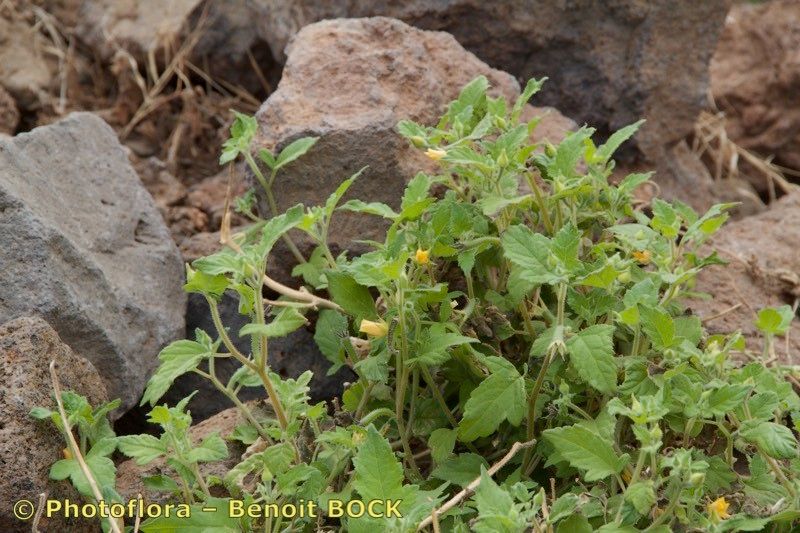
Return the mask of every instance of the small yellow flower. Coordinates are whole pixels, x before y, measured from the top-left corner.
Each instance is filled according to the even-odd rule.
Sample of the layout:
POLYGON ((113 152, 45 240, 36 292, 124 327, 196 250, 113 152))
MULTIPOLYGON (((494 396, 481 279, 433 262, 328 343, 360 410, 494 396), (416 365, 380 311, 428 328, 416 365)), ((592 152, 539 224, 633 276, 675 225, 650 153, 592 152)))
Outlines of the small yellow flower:
POLYGON ((710 519, 715 522, 727 519, 731 516, 728 512, 729 506, 730 505, 723 496, 708 504, 707 508, 709 513, 710 519))
POLYGON ((425 153, 428 157, 435 161, 442 159, 448 153, 444 150, 430 148, 425 151, 425 153))
POLYGON ((370 336, 378 338, 384 337, 388 331, 388 324, 382 321, 377 322, 364 319, 361 322, 359 332, 364 333, 370 336))
POLYGON ((417 249, 415 256, 415 260, 419 265, 425 265, 429 263, 430 258, 430 254, 429 250, 417 249))
POLYGON ((622 472, 621 476, 623 480, 627 483, 628 483, 631 481, 632 477, 628 470, 626 470, 622 472))
POLYGON ((63 458, 68 460, 73 458, 73 456, 69 448, 64 448, 62 451, 63 458))
POLYGON ((632 255, 639 263, 645 265, 649 264, 652 258, 652 253, 648 250, 643 250, 641 251, 634 251, 632 255))

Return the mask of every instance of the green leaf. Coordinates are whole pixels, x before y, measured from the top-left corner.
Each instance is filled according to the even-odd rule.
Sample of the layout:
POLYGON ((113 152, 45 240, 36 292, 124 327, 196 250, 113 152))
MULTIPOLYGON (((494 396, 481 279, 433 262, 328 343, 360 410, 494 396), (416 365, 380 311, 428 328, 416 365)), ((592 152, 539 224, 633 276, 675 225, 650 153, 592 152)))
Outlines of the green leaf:
POLYGON ((512 425, 519 425, 526 411, 526 403, 524 378, 512 366, 499 369, 481 382, 472 392, 464 407, 464 414, 457 431, 462 442, 470 442, 480 437, 488 436, 496 430, 504 420, 508 420, 512 425))
POLYGON ((286 165, 294 161, 306 153, 317 141, 319 137, 304 137, 296 140, 291 143, 283 149, 276 159, 274 170, 276 171, 286 165))
POLYGON ((505 257, 521 268, 520 276, 527 281, 537 284, 550 283, 559 279, 549 266, 548 259, 551 243, 547 237, 537 233, 522 225, 518 225, 509 227, 502 237, 502 241, 505 257))
POLYGON ((465 488, 480 475, 481 468, 488 468, 488 463, 482 456, 471 453, 463 453, 445 460, 432 471, 431 476, 465 488))
POLYGON ((570 465, 581 470, 585 471, 584 477, 586 481, 597 481, 620 472, 628 462, 629 457, 626 453, 618 457, 610 443, 583 427, 575 425, 550 429, 543 432, 543 436, 570 465))
POLYGON ((639 481, 630 485, 625 492, 625 500, 632 504, 640 515, 647 516, 656 501, 656 497, 652 479, 645 481, 639 481))
POLYGON ((771 457, 778 459, 790 459, 798 456, 798 443, 791 430, 786 426, 772 422, 756 421, 748 421, 753 423, 743 422, 740 432, 743 438, 759 447, 763 452, 771 457))
POLYGON ((46 408, 40 407, 33 407, 29 413, 29 417, 30 416, 35 419, 41 420, 49 418, 55 413, 51 410, 46 408))
MULTIPOLYGON (((76 459, 62 459, 53 464, 49 474, 51 479, 58 480, 69 478, 72 484, 81 495, 91 498, 95 495, 80 465, 76 459)), ((85 462, 96 482, 102 494, 107 494, 114 490, 116 478, 116 467, 111 459, 102 455, 86 455, 85 462)))
POLYGON ((371 202, 367 203, 357 199, 354 199, 347 202, 338 208, 339 210, 343 210, 380 216, 389 219, 396 219, 399 215, 392 208, 385 204, 380 202, 371 202))
POLYGON ((261 257, 266 257, 272 249, 274 245, 281 236, 291 229, 299 225, 304 216, 302 204, 297 204, 282 214, 272 218, 263 226, 261 239, 257 247, 258 252, 261 257))
POLYGON ((407 361, 411 364, 423 364, 429 366, 440 365, 447 361, 450 357, 448 350, 449 348, 460 345, 479 342, 479 340, 474 338, 461 335, 458 333, 447 331, 444 324, 437 323, 426 329, 422 335, 422 341, 419 347, 418 354, 407 361))
POLYGON ((486 470, 481 468, 481 481, 476 489, 473 497, 478 513, 478 519, 472 528, 479 533, 513 533, 527 529, 525 521, 516 508, 512 496, 502 488, 487 474, 486 470))
POLYGON ((788 330, 794 315, 792 308, 788 305, 784 305, 777 308, 765 308, 759 311, 756 326, 759 330, 765 333, 775 335, 784 335, 788 330))
POLYGON ((193 448, 187 452, 186 457, 189 461, 198 462, 209 462, 222 460, 228 456, 228 451, 227 446, 218 433, 213 433, 201 441, 200 445, 193 448))
POLYGON ((433 431, 430 435, 428 441, 428 446, 431 450, 431 455, 436 464, 440 464, 446 460, 453 452, 457 436, 457 430, 444 428, 440 428, 433 431))
POLYGON ((159 367, 149 380, 141 401, 140 406, 148 403, 152 406, 162 397, 177 378, 182 375, 193 370, 205 359, 213 356, 216 351, 215 347, 199 342, 187 340, 178 340, 168 345, 160 352, 158 357, 160 362, 159 367))
POLYGON ((652 203, 652 208, 654 216, 651 222, 651 227, 659 232, 665 237, 669 239, 676 238, 681 226, 681 221, 675 209, 669 203, 655 197, 652 203))
POLYGON ((372 319, 377 318, 377 314, 374 301, 369 291, 365 286, 358 284, 352 276, 347 273, 329 270, 325 272, 328 282, 329 292, 333 301, 340 305, 347 313, 355 317, 372 319))
POLYGON ((570 222, 569 222, 559 230, 553 238, 552 243, 552 252, 556 257, 564 266, 567 270, 575 270, 580 264, 578 257, 578 252, 581 235, 577 228, 570 222))
POLYGON ((664 312, 659 309, 646 306, 641 306, 640 310, 641 324, 644 331, 657 349, 666 349, 675 345, 676 341, 676 336, 674 320, 668 313, 664 312))
POLYGON ((361 497, 366 501, 396 499, 403 494, 402 485, 404 476, 402 466, 395 456, 389 443, 371 424, 367 429, 365 439, 361 444, 353 460, 354 469, 353 486, 361 497))
POLYGON ((323 309, 319 314, 315 329, 314 339, 322 354, 332 363, 337 367, 344 364, 343 347, 342 341, 348 337, 348 322, 346 317, 337 311, 328 309, 323 309))
POLYGON ((142 434, 140 435, 130 435, 118 437, 118 442, 117 446, 122 453, 134 459, 137 465, 145 465, 167 453, 167 446, 159 439, 151 435, 142 434))
POLYGON ((723 416, 732 411, 742 403, 752 388, 751 386, 745 385, 725 384, 718 388, 713 390, 707 399, 707 408, 712 416, 723 416))
POLYGON ((639 121, 624 127, 612 134, 604 144, 599 147, 595 153, 595 160, 604 164, 608 162, 619 147, 623 143, 635 134, 635 133, 645 121, 641 120, 639 121))
POLYGON ((229 286, 230 282, 227 277, 221 274, 211 275, 199 270, 195 271, 187 268, 187 282, 182 288, 189 293, 197 293, 205 295, 217 301, 229 286))
POLYGON ((580 376, 597 390, 603 393, 611 393, 616 389, 617 381, 617 368, 614 356, 613 340, 614 326, 603 324, 598 324, 580 331, 574 336, 569 338, 565 343, 570 354, 570 360, 580 376))
POLYGON ((307 319, 295 308, 291 307, 284 307, 274 318, 269 324, 262 324, 252 323, 244 325, 239 332, 240 337, 247 335, 260 335, 270 338, 279 337, 283 337, 296 330, 307 323, 307 319))

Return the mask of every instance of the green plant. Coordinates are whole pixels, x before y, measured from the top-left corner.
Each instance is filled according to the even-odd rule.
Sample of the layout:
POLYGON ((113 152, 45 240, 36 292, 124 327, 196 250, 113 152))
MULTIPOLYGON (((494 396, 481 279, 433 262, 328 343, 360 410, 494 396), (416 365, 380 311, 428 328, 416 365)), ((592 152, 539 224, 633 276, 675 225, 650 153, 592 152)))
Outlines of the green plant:
MULTIPOLYGON (((403 120, 397 130, 441 166, 438 175, 419 173, 409 182, 397 210, 383 203, 341 200, 358 175, 347 178, 322 206, 277 212, 272 190, 280 169, 313 147, 314 139, 298 139, 277 156, 263 150, 257 155, 270 171, 266 178, 249 150, 256 123, 238 114, 221 160, 225 164, 242 154, 263 190, 273 216, 265 221, 252 212, 257 194, 250 192, 235 205, 255 223, 236 236, 223 227, 226 248, 187 267, 187 291, 205 295, 217 331, 165 347, 143 400, 155 405, 173 380, 187 371, 204 375, 239 407, 246 422, 233 435, 254 449, 221 480, 230 497, 258 504, 315 502, 322 508, 335 499, 399 500, 399 516, 255 518, 238 526, 272 531, 340 527, 346 530, 551 531, 788 530, 800 517, 799 397, 784 377, 797 370, 749 355, 741 335, 707 335, 700 320, 686 312, 682 298, 692 295, 695 274, 721 260, 704 245, 726 220, 729 204, 717 205, 701 216, 684 203, 655 200, 646 208, 632 204, 632 193, 650 174, 632 174, 613 184, 613 153, 641 124, 628 125, 597 147, 589 127, 571 133, 557 146, 531 144, 530 135, 539 121, 520 123, 521 111, 543 82, 531 80, 515 103, 487 96, 488 81, 481 76, 466 86, 434 128, 403 120), (315 340, 335 369, 348 365, 359 378, 344 392, 339 410, 308 404, 308 372, 296 380, 283 379, 269 369, 269 340, 289 333, 315 319, 315 340), (335 213, 344 210, 387 219, 386 238, 360 257, 333 256, 326 237, 335 213), (271 249, 290 229, 306 232, 317 247, 294 268, 306 287, 293 290, 265 275, 271 249), (218 300, 226 290, 239 296, 239 311, 251 321, 239 333, 252 339, 250 354, 236 349, 218 313, 218 300), (263 386, 272 413, 257 412, 237 399, 239 389, 263 386), (214 360, 233 357, 243 368, 224 384, 214 374, 214 360), (281 295, 275 301, 263 297, 263 286, 281 295)), ((786 308, 761 311, 757 325, 765 334, 765 355, 773 355, 774 337, 785 334, 793 312, 786 308)), ((209 491, 191 489, 202 477, 184 455, 179 473, 188 486, 187 500, 202 500, 209 491)))

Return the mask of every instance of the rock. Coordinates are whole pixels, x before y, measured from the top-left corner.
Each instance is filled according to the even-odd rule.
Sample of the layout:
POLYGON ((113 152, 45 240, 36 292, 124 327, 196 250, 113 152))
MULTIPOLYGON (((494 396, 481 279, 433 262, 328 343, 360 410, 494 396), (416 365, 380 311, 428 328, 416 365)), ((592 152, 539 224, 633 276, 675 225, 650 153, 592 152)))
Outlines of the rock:
POLYGON ((19 112, 16 106, 16 103, 12 96, 0 85, 0 135, 14 135, 20 118, 19 112))
POLYGON ((167 2, 160 0, 84 0, 81 7, 77 34, 103 58, 109 61, 120 48, 126 50, 143 66, 149 61, 149 56, 166 64, 187 42, 190 47, 183 52, 195 66, 206 69, 208 74, 234 84, 242 85, 253 92, 262 89, 261 73, 256 72, 253 63, 269 71, 272 61, 269 49, 257 34, 248 0, 230 0, 222 3, 202 0, 175 0, 167 2))
MULTIPOLYGON (((208 216, 210 229, 214 231, 219 230, 224 212, 230 174, 227 169, 217 174, 205 179, 189 188, 186 200, 187 205, 201 210, 208 216)), ((231 200, 245 193, 247 189, 245 182, 240 176, 244 173, 243 169, 237 168, 233 173, 231 181, 231 200)), ((237 214, 231 205, 231 225, 236 226, 249 222, 245 218, 237 214)))
MULTIPOLYGON (((147 502, 167 503, 168 493, 151 491, 143 483, 143 478, 162 474, 178 480, 173 470, 167 466, 163 460, 158 459, 144 466, 137 465, 134 460, 128 460, 119 464, 117 468, 117 489, 124 501, 137 498, 140 493, 147 502)), ((198 423, 194 407, 195 402, 190 402, 188 409, 195 423, 189 430, 189 436, 194 444, 198 443, 208 436, 216 432, 224 439, 231 434, 237 425, 243 422, 242 418, 237 408, 231 408, 221 412, 210 418, 198 423)), ((229 454, 227 459, 216 462, 200 463, 200 471, 205 476, 215 476, 222 478, 239 462, 242 454, 245 450, 243 445, 237 441, 226 440, 229 454)), ((211 488, 212 495, 219 496, 228 496, 220 486, 216 485, 211 488)), ((257 408, 252 402, 249 406, 251 410, 257 408)))
POLYGON ((427 30, 442 30, 450 33, 468 50, 493 67, 502 69, 522 79, 545 76, 550 78, 537 101, 553 106, 578 122, 598 127, 601 133, 607 133, 644 117, 648 121, 634 141, 647 158, 662 145, 676 142, 688 134, 700 109, 704 106, 708 81, 708 64, 731 0, 672 1, 620 0, 613 2, 546 0, 510 0, 502 2, 471 0, 384 2, 367 1, 331 2, 316 0, 254 0, 262 13, 256 20, 261 36, 269 42, 277 61, 292 54, 283 50, 290 38, 306 25, 324 19, 344 17, 390 16, 427 30))
MULTIPOLYGON (((276 181, 275 192, 280 210, 301 202, 307 205, 321 205, 342 181, 363 167, 368 167, 351 188, 346 197, 381 202, 397 207, 407 181, 420 170, 431 168, 431 161, 395 132, 398 120, 410 119, 429 125, 435 123, 464 85, 479 75, 485 75, 493 86, 492 93, 514 99, 519 93, 519 85, 509 74, 492 69, 461 47, 453 37, 445 33, 423 31, 389 18, 377 18, 323 21, 304 27, 293 39, 287 50, 288 58, 280 84, 257 113, 259 132, 253 146, 279 150, 298 137, 311 135, 321 137, 308 154, 282 170, 276 181)), ((350 240, 382 238, 383 224, 372 217, 337 211, 330 235, 331 248, 358 250, 350 240)), ((551 108, 540 125, 540 130, 555 138, 564 134, 564 126, 573 124, 551 108)), ((270 274, 284 281, 293 261, 280 242, 276 247, 276 259, 270 265, 270 274)))
MULTIPOLYGON (((656 173, 654 179, 660 189, 660 196, 665 199, 683 201, 700 213, 704 212, 715 203, 735 202, 741 204, 729 212, 734 219, 764 211, 765 205, 749 182, 735 178, 714 179, 699 155, 692 151, 684 139, 672 145, 663 146, 655 166, 656 173)), ((645 163, 642 171, 653 170, 649 163, 645 163)))
MULTIPOLYGON (((295 378, 307 370, 312 370, 314 375, 310 385, 312 402, 327 400, 342 395, 344 381, 354 381, 353 373, 344 368, 331 377, 326 374, 331 365, 320 352, 313 338, 313 330, 302 328, 285 337, 271 339, 269 345, 269 359, 271 368, 283 378, 295 378)), ((203 420, 233 405, 225 396, 218 392, 209 381, 195 374, 187 374, 178 378, 162 400, 172 406, 195 390, 199 390, 198 399, 193 405, 192 412, 196 420, 203 420)), ((246 317, 238 313, 238 299, 226 294, 219 305, 221 319, 228 328, 234 344, 245 353, 249 353, 251 349, 248 337, 238 337, 237 333, 247 322, 246 317)), ((194 328, 200 328, 216 338, 216 332, 205 300, 201 295, 191 294, 188 302, 186 320, 188 338, 194 338, 194 328)), ((240 365, 232 359, 219 359, 214 366, 217 374, 225 384, 240 365)), ((243 388, 239 396, 244 401, 264 398, 264 391, 260 388, 243 388)))
MULTIPOLYGON (((71 390, 86 397, 94 407, 109 401, 103 381, 91 363, 75 353, 65 344, 47 322, 37 317, 21 317, 0 326, 0 378, 3 384, 0 390, 0 462, 3 466, 0 476, 0 531, 30 531, 30 523, 17 520, 12 515, 12 505, 23 498, 38 503, 39 494, 47 490, 50 499, 80 501, 80 497, 68 481, 49 481, 49 471, 52 464, 63 458, 62 451, 66 446, 63 436, 49 420, 35 420, 28 415, 33 407, 56 409, 49 370, 50 361, 55 360, 58 377, 63 390, 71 390)), ((94 531, 99 528, 96 521, 57 518, 43 519, 39 526, 45 531, 94 531)))
MULTIPOLYGON (((706 327, 712 332, 726 333, 741 330, 747 339, 749 348, 760 352, 762 346, 760 336, 754 325, 755 314, 764 307, 795 303, 800 295, 800 191, 777 200, 766 212, 724 226, 710 244, 718 250, 722 258, 731 262, 728 266, 714 266, 702 271, 698 277, 696 290, 711 294, 713 299, 692 301, 690 308, 702 318, 706 318, 706 327), (734 305, 741 305, 736 310, 729 311, 734 305), (724 313, 717 318, 709 318, 724 313)), ((788 355, 784 338, 777 339, 776 352, 782 360, 791 364, 800 364, 800 328, 795 321, 789 336, 788 355)))
POLYGON ((185 198, 187 193, 186 187, 168 170, 164 162, 155 157, 150 157, 143 159, 139 158, 131 153, 129 157, 133 166, 147 191, 151 194, 159 210, 165 218, 169 207, 177 204, 185 198))
POLYGON ((0 286, 0 321, 33 314, 44 317, 70 346, 92 362, 103 377, 111 398, 121 397, 123 410, 138 400, 161 347, 184 333, 185 296, 182 290, 183 270, 180 256, 147 191, 141 185, 112 129, 96 115, 78 112, 54 124, 0 142, 0 270, 3 282, 0 286))
POLYGON ((0 20, 0 84, 15 98, 20 109, 37 110, 48 98, 47 94, 54 79, 55 65, 53 61, 48 59, 45 51, 47 44, 41 34, 22 19, 3 16, 0 20))
POLYGON ((717 106, 726 113, 728 135, 738 144, 765 157, 774 155, 776 163, 795 169, 800 169, 800 3, 794 0, 776 0, 759 4, 739 3, 730 11, 710 67, 712 92, 717 106))

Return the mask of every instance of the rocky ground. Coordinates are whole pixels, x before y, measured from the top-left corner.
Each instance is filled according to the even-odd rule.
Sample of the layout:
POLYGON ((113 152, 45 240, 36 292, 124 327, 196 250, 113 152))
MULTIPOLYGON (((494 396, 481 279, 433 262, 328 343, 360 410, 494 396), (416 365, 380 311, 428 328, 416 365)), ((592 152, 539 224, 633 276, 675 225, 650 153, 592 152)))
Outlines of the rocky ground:
MULTIPOLYGON (((310 154, 287 171, 275 188, 280 206, 323 201, 342 179, 369 164, 351 195, 395 205, 407 179, 426 164, 393 130, 401 117, 431 124, 464 83, 481 73, 491 80, 494 93, 513 98, 529 76, 551 78, 526 115, 543 117, 535 139, 557 142, 577 124, 597 125, 600 137, 643 116, 649 122, 622 155, 619 172, 654 168, 660 193, 702 209, 717 201, 741 201, 736 222, 726 227, 715 242, 732 267, 707 271, 696 287, 715 296, 692 305, 711 330, 741 329, 754 341, 753 312, 761 305, 797 304, 800 297, 800 197, 795 189, 800 170, 800 3, 789 0, 729 6, 728 0, 661 2, 622 1, 612 7, 567 9, 555 1, 510 1, 498 6, 472 0, 391 3, 266 0, 203 1, 9 0, 0 3, 0 279, 0 374, 11 376, 30 366, 30 378, 4 381, 0 402, 12 402, 0 426, 25 435, 35 431, 23 413, 50 393, 43 371, 55 353, 64 354, 64 382, 79 368, 75 388, 93 379, 124 404, 115 414, 120 432, 144 430, 143 412, 134 408, 161 347, 196 327, 209 328, 205 306, 181 291, 182 263, 216 250, 228 186, 235 196, 249 188, 242 171, 231 175, 216 163, 234 109, 258 116, 258 145, 277 149, 304 135, 321 137, 310 154)), ((277 371, 290 377, 312 368, 314 399, 336 397, 349 375, 329 375, 308 328, 283 339, 273 358, 277 371)), ((9 463, 13 451, 3 448, 0 459, 21 469, 0 478, 2 492, 39 491, 47 483, 44 458, 9 463), (32 479, 31 487, 4 486, 9 475, 32 479)), ((192 409, 197 419, 209 417, 229 406, 200 380, 181 378, 165 398, 171 402, 200 387, 205 402, 192 409)), ((358 251, 354 239, 370 238, 382 228, 343 216, 332 233, 332 249, 358 251)), ((798 363, 800 332, 794 331, 776 355, 798 363)), ((281 259, 271 266, 273 276, 287 282, 292 256, 278 248, 281 259)), ((55 459, 54 439, 31 437, 48 442, 37 453, 55 459)), ((222 314, 235 323, 236 302, 223 302, 222 314)), ((236 370, 232 366, 217 369, 222 377, 236 370)))

